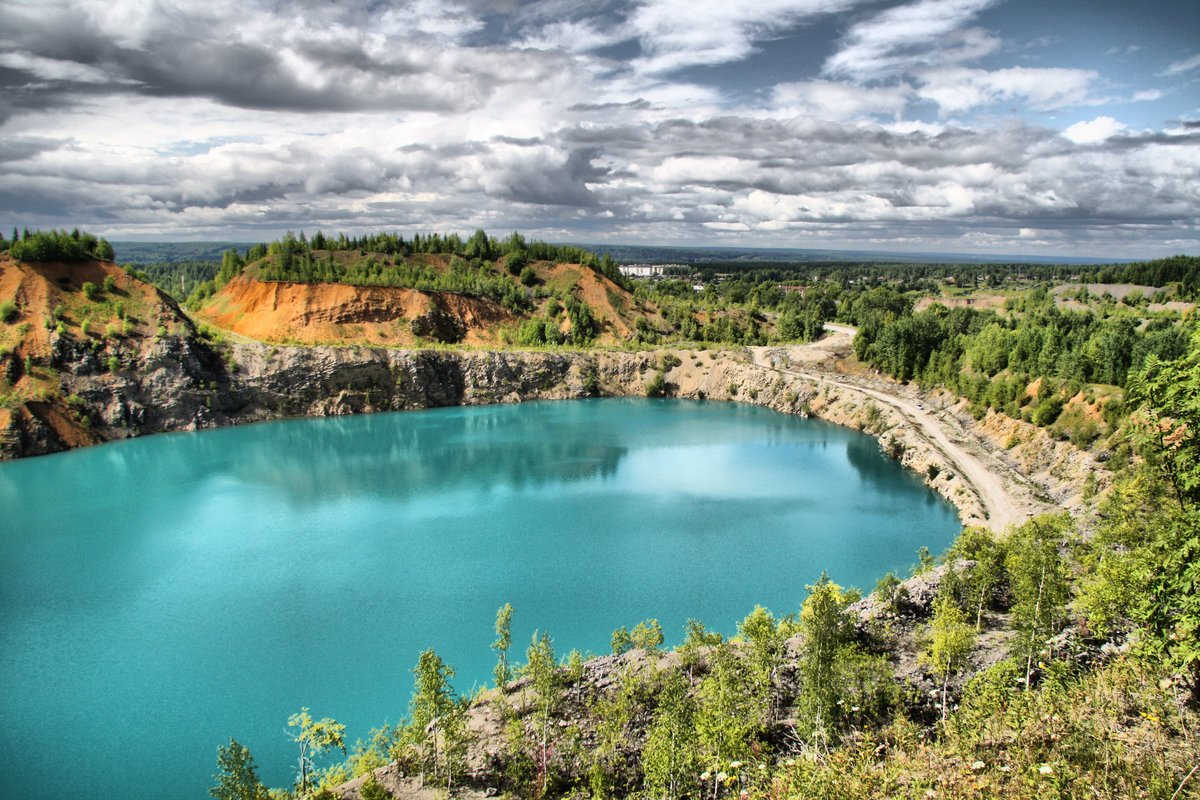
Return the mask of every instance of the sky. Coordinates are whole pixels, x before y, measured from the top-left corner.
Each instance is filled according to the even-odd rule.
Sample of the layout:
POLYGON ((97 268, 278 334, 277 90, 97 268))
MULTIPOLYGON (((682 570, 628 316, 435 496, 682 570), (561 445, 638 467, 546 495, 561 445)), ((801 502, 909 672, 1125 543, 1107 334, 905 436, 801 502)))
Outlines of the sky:
POLYGON ((539 0, 203 0, 4 0, 0 5, 0 228, 77 226, 117 240, 266 240, 287 230, 522 233, 551 241, 1149 258, 1176 253, 1200 254, 1200 15, 1193 0, 539 0))

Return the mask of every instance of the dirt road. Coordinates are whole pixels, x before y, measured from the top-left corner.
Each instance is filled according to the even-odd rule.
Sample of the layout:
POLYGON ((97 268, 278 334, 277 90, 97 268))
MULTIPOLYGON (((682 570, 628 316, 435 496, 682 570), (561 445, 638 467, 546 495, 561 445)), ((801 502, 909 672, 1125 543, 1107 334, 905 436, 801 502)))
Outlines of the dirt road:
POLYGON ((831 334, 814 343, 794 346, 749 348, 757 365, 865 396, 894 409, 904 421, 953 464, 983 505, 990 528, 1001 531, 1032 516, 1052 509, 1037 497, 1037 490, 966 431, 952 414, 927 407, 912 388, 883 381, 873 381, 841 375, 831 370, 835 359, 848 355, 856 330, 850 326, 827 324, 826 329, 831 334))

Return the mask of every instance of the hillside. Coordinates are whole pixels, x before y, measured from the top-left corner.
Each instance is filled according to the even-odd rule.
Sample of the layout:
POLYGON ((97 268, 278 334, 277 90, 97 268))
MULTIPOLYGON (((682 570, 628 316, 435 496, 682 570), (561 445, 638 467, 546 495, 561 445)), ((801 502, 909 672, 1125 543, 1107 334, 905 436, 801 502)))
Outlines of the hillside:
POLYGON ((199 338, 192 323, 169 296, 131 276, 111 262, 97 260, 24 262, 0 253, 0 452, 31 455, 91 444, 120 436, 200 424, 210 409, 221 405, 213 399, 227 383, 219 357, 199 338))
POLYGON ((311 258, 318 266, 315 272, 282 268, 277 254, 249 263, 218 290, 198 303, 196 317, 214 326, 253 339, 274 343, 347 344, 395 347, 447 344, 477 346, 558 344, 617 344, 635 339, 639 322, 656 330, 664 326, 661 314, 652 304, 639 303, 630 292, 600 272, 586 265, 540 261, 526 263, 515 274, 500 261, 468 263, 455 256, 424 254, 406 258, 380 253, 313 251, 311 258))

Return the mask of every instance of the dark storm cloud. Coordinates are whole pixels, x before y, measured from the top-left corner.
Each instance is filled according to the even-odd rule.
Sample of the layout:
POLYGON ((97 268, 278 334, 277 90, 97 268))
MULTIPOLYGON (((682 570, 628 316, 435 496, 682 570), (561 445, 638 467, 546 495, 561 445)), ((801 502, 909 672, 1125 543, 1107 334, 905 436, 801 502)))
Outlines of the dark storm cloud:
POLYGON ((10 138, 0 139, 0 162, 19 161, 30 159, 42 153, 55 150, 63 146, 64 141, 42 137, 12 137, 10 138))
MULTIPOLYGON (((80 8, 49 9, 39 12, 0 9, 0 49, 30 62, 25 68, 9 66, 2 78, 10 86, 24 85, 30 109, 62 102, 62 94, 73 95, 76 87, 44 79, 46 70, 87 70, 107 90, 173 97, 203 97, 240 108, 300 111, 353 111, 414 110, 460 112, 480 107, 497 87, 511 80, 526 81, 561 73, 570 68, 561 55, 485 47, 466 50, 447 47, 413 29, 391 39, 370 34, 371 28, 290 24, 288 19, 249 14, 235 19, 217 16, 221 11, 192 13, 153 6, 134 43, 104 28, 80 8)), ((351 17, 366 17, 366 8, 351 17)), ((222 10, 236 13, 237 5, 222 10)))

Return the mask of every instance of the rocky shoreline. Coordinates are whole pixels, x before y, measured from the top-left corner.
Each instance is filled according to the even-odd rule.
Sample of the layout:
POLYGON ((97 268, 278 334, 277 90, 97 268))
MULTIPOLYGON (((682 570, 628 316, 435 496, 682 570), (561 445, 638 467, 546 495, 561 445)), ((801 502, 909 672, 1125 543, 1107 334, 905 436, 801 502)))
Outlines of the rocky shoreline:
MULTIPOLYGON (((881 447, 958 508, 964 524, 987 524, 988 514, 979 493, 954 462, 913 421, 888 404, 876 402, 829 371, 825 380, 759 365, 746 350, 567 351, 502 351, 273 345, 249 341, 215 344, 191 332, 126 341, 119 370, 106 369, 93 350, 70 336, 51 336, 49 364, 59 373, 64 402, 25 403, 0 423, 0 458, 17 458, 158 432, 202 429, 297 416, 321 416, 600 396, 664 396, 750 403, 793 414, 811 415, 876 436, 881 447)), ((1041 474, 1019 501, 1028 516, 1055 506, 1078 506, 1089 458, 1066 445, 1067 457, 1035 427, 1009 420, 1004 424, 977 424, 959 409, 954 417, 962 436, 984 442, 990 432, 1022 440, 1021 463, 1008 458, 1007 470, 1017 477, 1025 466, 1041 474)), ((900 393, 903 387, 877 380, 874 388, 900 393)))

